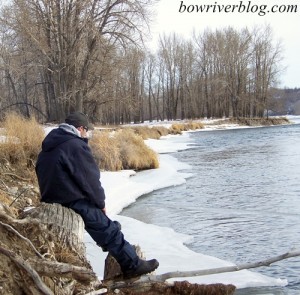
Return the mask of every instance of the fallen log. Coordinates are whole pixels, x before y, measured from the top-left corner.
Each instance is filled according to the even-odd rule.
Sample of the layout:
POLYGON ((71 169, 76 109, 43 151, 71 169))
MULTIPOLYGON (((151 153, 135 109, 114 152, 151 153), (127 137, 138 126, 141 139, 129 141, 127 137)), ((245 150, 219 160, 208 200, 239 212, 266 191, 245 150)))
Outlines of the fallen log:
POLYGON ((233 295, 236 288, 234 285, 214 284, 207 284, 209 285, 201 284, 193 284, 186 281, 182 281, 180 282, 175 282, 171 285, 164 283, 153 283, 146 285, 133 285, 126 288, 116 289, 114 291, 110 290, 104 291, 103 290, 98 293, 95 291, 91 293, 84 295, 94 295, 103 294, 112 295, 116 293, 120 295, 124 294, 131 295, 167 295, 222 295, 233 295))
POLYGON ((199 276, 231 272, 247 269, 257 268, 263 266, 270 266, 272 263, 280 261, 286 259, 294 257, 300 256, 300 250, 293 250, 286 253, 273 257, 263 260, 252 263, 249 263, 241 264, 233 266, 201 270, 181 272, 177 271, 175 272, 171 272, 159 275, 152 279, 159 282, 163 282, 170 278, 187 277, 199 276))
MULTIPOLYGON (((129 283, 127 280, 115 280, 112 278, 104 280, 103 283, 109 291, 118 289, 123 290, 127 290, 129 289, 135 292, 139 290, 145 291, 154 290, 151 288, 166 288, 166 293, 179 288, 181 282, 166 282, 170 279, 190 277, 209 275, 214 274, 231 272, 261 267, 264 266, 269 266, 273 263, 290 258, 300 256, 300 250, 292 250, 288 252, 274 257, 252 263, 248 263, 218 268, 182 272, 180 271, 166 273, 158 275, 145 275, 129 283), (176 286, 176 289, 171 288, 172 286, 176 286)), ((193 292, 196 290, 201 293, 190 293, 193 294, 217 294, 215 295, 226 294, 233 294, 234 290, 231 285, 216 284, 208 285, 202 285, 194 284, 190 284, 189 289, 194 287, 193 292), (210 290, 214 290, 213 293, 205 293, 206 288, 210 290), (225 290, 230 293, 221 293, 225 290), (201 289, 204 293, 202 293, 201 289)), ((170 294, 178 294, 176 293, 167 293, 170 294)))
MULTIPOLYGON (((116 290, 120 294, 128 294, 132 295, 145 294, 157 295, 162 294, 182 294, 205 295, 232 295, 237 287, 230 284, 227 285, 223 284, 211 284, 207 285, 201 284, 192 284, 186 281, 169 283, 164 281, 159 281, 156 279, 160 275, 151 274, 143 276, 139 278, 126 280, 122 280, 122 272, 120 267, 116 260, 108 253, 105 263, 104 278, 103 283, 99 292, 95 291, 85 295, 111 294, 115 294, 116 290), (107 288, 104 293, 103 287, 107 288)), ((146 259, 144 254, 141 250, 139 246, 134 246, 138 256, 143 259, 146 259)))

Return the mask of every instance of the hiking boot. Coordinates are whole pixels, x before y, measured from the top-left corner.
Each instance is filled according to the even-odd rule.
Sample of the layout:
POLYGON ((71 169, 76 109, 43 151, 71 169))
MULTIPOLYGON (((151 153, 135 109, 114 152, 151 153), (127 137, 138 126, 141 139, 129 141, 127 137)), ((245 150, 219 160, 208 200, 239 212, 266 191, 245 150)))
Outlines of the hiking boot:
POLYGON ((124 279, 128 279, 136 277, 153 272, 154 270, 158 268, 159 264, 159 262, 155 259, 149 260, 145 260, 139 259, 139 261, 137 266, 135 269, 131 269, 123 272, 123 277, 124 279))

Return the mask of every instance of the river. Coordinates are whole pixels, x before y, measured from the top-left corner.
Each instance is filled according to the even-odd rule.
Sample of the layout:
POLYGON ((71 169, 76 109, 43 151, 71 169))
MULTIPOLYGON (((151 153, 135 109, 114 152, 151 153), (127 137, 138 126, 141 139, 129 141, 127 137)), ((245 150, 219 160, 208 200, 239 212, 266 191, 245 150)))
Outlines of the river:
MULTIPOLYGON (((186 184, 160 190, 143 196, 135 203, 123 210, 121 214, 143 221, 161 226, 172 227, 175 231, 193 236, 193 241, 187 246, 194 251, 237 263, 253 262, 287 252, 292 248, 300 248, 300 124, 281 126, 194 132, 190 134, 191 148, 172 154, 180 161, 190 164, 191 168, 187 172, 192 172, 192 177, 188 178, 186 184)), ((255 270, 269 276, 280 278, 286 278, 289 282, 288 286, 279 288, 249 288, 236 291, 236 295, 300 295, 300 257, 277 262, 270 267, 262 267, 255 270)))

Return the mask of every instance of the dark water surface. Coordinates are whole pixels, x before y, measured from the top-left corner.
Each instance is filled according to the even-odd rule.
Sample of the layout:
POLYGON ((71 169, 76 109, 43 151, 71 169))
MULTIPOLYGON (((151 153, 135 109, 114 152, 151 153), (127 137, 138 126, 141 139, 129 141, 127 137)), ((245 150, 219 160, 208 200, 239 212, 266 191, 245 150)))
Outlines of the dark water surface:
MULTIPOLYGON (((122 214, 146 222, 162 226, 172 227, 175 231, 194 236, 193 241, 187 246, 194 251, 237 263, 253 262, 282 254, 294 247, 300 249, 300 124, 295 125, 258 128, 194 132, 190 134, 193 148, 172 154, 182 162, 189 163, 192 168, 187 172, 192 172, 193 176, 187 180, 186 184, 157 191, 139 198, 136 203, 123 210, 122 214)), ((270 267, 262 267, 254 270, 270 276, 289 280, 289 285, 283 288, 254 288, 238 290, 235 294, 244 295, 300 295, 300 257, 277 262, 270 267)))

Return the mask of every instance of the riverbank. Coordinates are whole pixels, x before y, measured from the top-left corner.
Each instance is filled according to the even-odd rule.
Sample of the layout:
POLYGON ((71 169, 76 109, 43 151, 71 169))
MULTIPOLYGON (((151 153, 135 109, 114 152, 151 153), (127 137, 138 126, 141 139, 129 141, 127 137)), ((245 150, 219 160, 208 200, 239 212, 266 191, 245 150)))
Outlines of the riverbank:
MULTIPOLYGON (((300 124, 291 124, 287 126, 278 126, 254 128, 230 128, 231 130, 204 130, 190 134, 192 149, 173 154, 180 161, 190 164, 192 168, 184 170, 194 174, 186 180, 186 184, 154 192, 142 198, 135 204, 124 210, 121 214, 138 220, 172 228, 177 232, 188 234, 194 238, 186 244, 191 250, 238 263, 251 262, 273 256, 293 249, 299 249, 298 233, 299 207, 297 200, 299 189, 299 128, 300 124)), ((275 278, 288 279, 288 285, 284 287, 259 287, 255 289, 241 290, 239 294, 248 295, 252 294, 293 295, 299 294, 300 283, 298 274, 299 266, 299 258, 295 258, 276 263, 268 267, 264 267, 253 270, 275 278)))
MULTIPOLYGON (((109 215, 122 223, 124 232, 127 239, 132 243, 139 244, 149 259, 154 257, 160 259, 160 266, 156 272, 160 274, 168 271, 206 269, 217 267, 233 265, 230 261, 224 261, 217 258, 193 252, 184 245, 193 237, 179 234, 168 228, 164 228, 140 222, 136 220, 117 215, 123 208, 136 201, 137 198, 154 190, 176 185, 184 184, 190 175, 183 171, 189 167, 177 161, 170 153, 189 148, 190 140, 189 132, 185 132, 180 136, 169 135, 158 140, 150 139, 145 142, 153 149, 159 153, 160 167, 161 168, 137 173, 133 171, 125 171, 114 173, 102 173, 102 181, 108 195, 107 206, 109 209, 109 215), (117 188, 114 183, 118 183, 117 188)), ((230 283, 240 288, 270 286, 283 286, 287 284, 287 281, 283 279, 264 276, 253 271, 240 271, 240 272, 206 276, 187 279, 194 283, 230 283)), ((93 247, 93 242, 87 237, 88 252, 92 261, 99 257, 93 266, 98 275, 102 277, 103 265, 99 262, 105 260, 105 254, 101 253, 97 247, 93 247)), ((248 126, 238 126, 234 124, 222 125, 222 129, 245 128, 252 128, 248 126)), ((209 130, 217 130, 221 128, 220 126, 211 124, 209 130)), ((203 132, 208 131, 208 127, 200 131, 203 132)), ((145 215, 145 211, 140 213, 145 215)))
MULTIPOLYGON (((156 273, 162 273, 170 271, 203 269, 234 265, 230 261, 226 261, 213 257, 190 251, 185 245, 192 237, 176 233, 170 229, 143 223, 130 219, 118 215, 123 208, 134 202, 140 197, 149 192, 170 186, 184 184, 190 175, 184 171, 187 167, 168 154, 168 153, 190 148, 189 132, 182 132, 182 135, 173 135, 162 136, 159 140, 151 139, 145 140, 146 144, 154 149, 159 155, 160 168, 138 172, 131 170, 124 170, 116 172, 103 172, 101 180, 105 189, 107 197, 106 204, 108 213, 111 218, 121 221, 126 238, 132 243, 140 245, 147 258, 155 257, 159 259, 161 265, 156 273)), ((21 210, 26 206, 38 204, 39 194, 37 187, 32 184, 20 167, 17 171, 11 163, 5 162, 1 165, 2 181, 2 201, 15 210, 21 210)), ((286 284, 285 280, 260 275, 254 272, 242 271, 231 274, 227 274, 188 278, 189 282, 208 283, 231 283, 240 288, 251 286, 281 286, 286 284)), ((102 253, 86 233, 85 237, 88 257, 95 271, 100 278, 103 276, 104 260, 107 253, 102 253)), ((205 120, 208 125, 200 130, 205 131, 220 129, 243 128, 251 128, 248 126, 240 126, 236 124, 217 124, 212 120, 205 120)), ((19 160, 23 153, 15 152, 12 159, 19 160)), ((33 170, 34 159, 24 163, 33 170)), ((20 144, 13 141, 11 146, 20 148, 20 144)), ((19 127, 23 136, 25 128, 19 127)), ((32 130, 37 127, 33 123, 32 130)), ((18 162, 12 162, 14 166, 18 162)), ((162 122, 168 125, 169 122, 162 122)), ((55 125, 48 128, 55 128, 55 125)))

